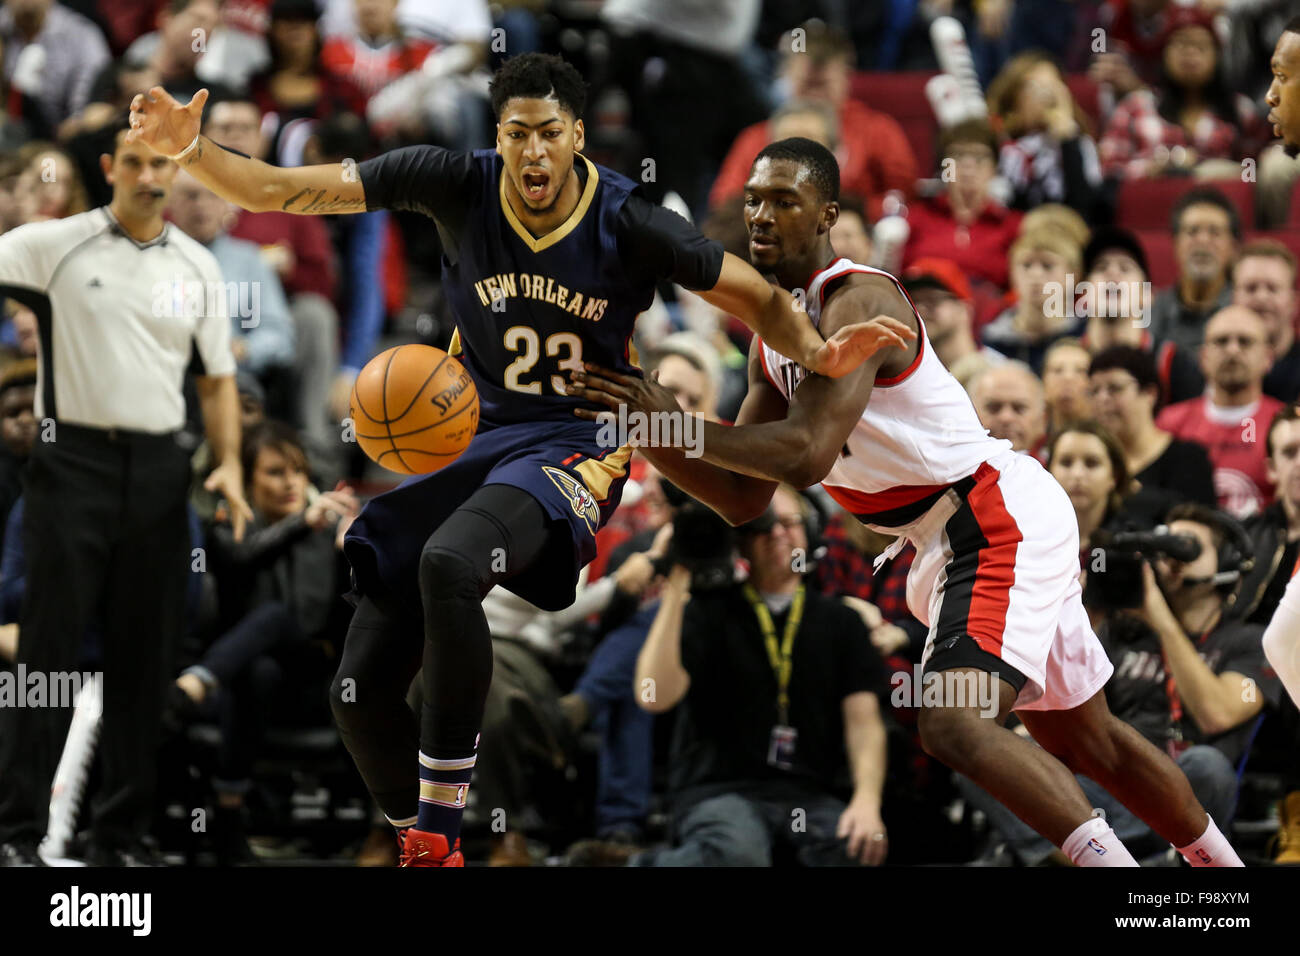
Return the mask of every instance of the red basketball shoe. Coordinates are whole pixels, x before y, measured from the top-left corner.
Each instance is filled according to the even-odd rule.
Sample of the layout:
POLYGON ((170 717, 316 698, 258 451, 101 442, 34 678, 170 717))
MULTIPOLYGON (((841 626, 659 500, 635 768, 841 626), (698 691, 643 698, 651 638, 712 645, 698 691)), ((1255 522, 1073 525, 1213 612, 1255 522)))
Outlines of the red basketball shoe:
POLYGON ((449 852, 445 835, 423 831, 410 827, 403 832, 403 842, 398 867, 465 867, 464 858, 460 850, 459 838, 449 852))

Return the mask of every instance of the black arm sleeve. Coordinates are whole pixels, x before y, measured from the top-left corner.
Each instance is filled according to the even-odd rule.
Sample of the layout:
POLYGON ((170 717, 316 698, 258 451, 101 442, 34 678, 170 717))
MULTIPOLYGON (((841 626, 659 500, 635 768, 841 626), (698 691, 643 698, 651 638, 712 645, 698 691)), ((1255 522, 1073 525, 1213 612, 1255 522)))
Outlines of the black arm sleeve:
POLYGON ((361 163, 358 168, 365 194, 368 211, 385 209, 418 212, 448 224, 455 224, 463 215, 480 184, 472 154, 425 145, 397 149, 361 163))
POLYGON ((627 199, 619 213, 617 238, 619 253, 627 274, 637 280, 654 281, 665 279, 692 290, 708 290, 715 286, 720 275, 724 255, 721 243, 706 238, 692 225, 680 216, 637 195, 632 195, 627 199))
POLYGON ((210 544, 219 567, 247 567, 270 563, 277 559, 296 543, 313 530, 305 522, 305 511, 288 517, 268 527, 256 530, 250 529, 241 541, 235 542, 232 527, 224 524, 215 525, 211 531, 210 544))

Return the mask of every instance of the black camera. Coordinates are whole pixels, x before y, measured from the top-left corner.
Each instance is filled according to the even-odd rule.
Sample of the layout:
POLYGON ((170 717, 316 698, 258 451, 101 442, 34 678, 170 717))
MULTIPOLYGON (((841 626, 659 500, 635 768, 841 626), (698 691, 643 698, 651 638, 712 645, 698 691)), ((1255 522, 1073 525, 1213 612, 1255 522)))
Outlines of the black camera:
POLYGON ((1143 559, 1166 555, 1184 564, 1195 560, 1201 553, 1201 542, 1191 535, 1173 534, 1158 530, 1110 532, 1099 530, 1092 536, 1093 545, 1085 567, 1088 573, 1084 597, 1085 606, 1105 611, 1141 608, 1144 600, 1142 565, 1143 559))
POLYGON ((673 533, 666 555, 656 561, 654 567, 657 574, 666 575, 674 565, 681 565, 690 571, 692 591, 714 590, 730 586, 734 580, 734 552, 736 541, 735 529, 713 510, 662 478, 661 485, 667 503, 674 508, 673 533))

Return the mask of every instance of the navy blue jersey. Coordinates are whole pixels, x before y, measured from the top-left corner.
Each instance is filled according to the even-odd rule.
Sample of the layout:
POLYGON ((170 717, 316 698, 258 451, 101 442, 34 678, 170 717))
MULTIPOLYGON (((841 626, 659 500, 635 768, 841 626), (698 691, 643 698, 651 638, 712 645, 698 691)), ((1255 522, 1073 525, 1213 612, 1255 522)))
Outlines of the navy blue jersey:
POLYGON ((506 198, 502 158, 493 150, 457 152, 426 146, 398 150, 361 164, 360 173, 369 209, 390 208, 423 212, 436 220, 443 245, 442 275, 458 330, 451 351, 457 351, 478 388, 483 427, 542 420, 574 422, 573 408, 587 403, 562 393, 570 370, 579 370, 584 361, 636 374, 631 340, 635 318, 651 304, 657 280, 670 279, 689 288, 706 289, 715 285, 722 263, 721 245, 704 238, 684 220, 638 196, 634 181, 576 155, 574 169, 582 188, 580 204, 563 224, 541 238, 532 236, 515 215, 506 198))

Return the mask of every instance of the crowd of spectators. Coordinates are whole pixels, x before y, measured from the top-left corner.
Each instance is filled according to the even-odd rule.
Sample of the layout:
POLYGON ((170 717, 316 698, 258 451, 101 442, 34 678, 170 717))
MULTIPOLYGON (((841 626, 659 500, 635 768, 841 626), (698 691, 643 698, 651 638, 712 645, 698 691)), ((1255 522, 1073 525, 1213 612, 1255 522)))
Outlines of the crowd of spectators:
MULTIPOLYGON (((562 53, 590 82, 587 156, 626 173, 734 252, 747 253, 740 208, 750 163, 769 141, 801 135, 830 147, 841 164, 842 213, 832 237, 837 253, 899 274, 941 359, 963 385, 988 431, 1043 461, 1069 494, 1079 521, 1086 606, 1116 666, 1111 707, 1178 760, 1226 833, 1233 814, 1278 820, 1280 842, 1253 855, 1300 863, 1300 735, 1296 713, 1267 671, 1259 640, 1300 552, 1300 308, 1296 288, 1300 222, 1289 210, 1300 167, 1269 142, 1264 99, 1273 47, 1291 11, 1285 0, 898 0, 888 4, 643 0, 141 0, 4 0, 0 5, 0 231, 76 214, 108 200, 102 164, 132 96, 158 83, 182 101, 207 87, 204 133, 220 144, 279 165, 358 160, 404 144, 488 149, 495 137, 486 80, 502 58, 533 50, 562 53), (939 15, 961 21, 987 101, 975 115, 920 123, 880 89, 920 88, 939 66, 927 31, 939 15), (1159 560, 1127 604, 1098 583, 1107 536, 1165 526, 1204 543, 1196 561, 1159 560), (1249 677, 1260 689, 1250 706, 1215 696, 1205 675, 1249 677), (1249 770, 1271 775, 1273 790, 1253 802, 1240 790, 1249 770), (1209 592, 1183 585, 1210 576, 1209 592)), ((699 517, 694 504, 634 456, 631 480, 571 610, 545 613, 499 589, 486 599, 496 661, 466 833, 495 864, 525 864, 565 852, 573 864, 1052 862, 1051 847, 919 748, 914 701, 892 691, 920 660, 927 632, 905 605, 908 551, 872 569, 890 541, 861 527, 816 490, 780 489, 768 515, 737 530, 735 560, 764 594, 672 570, 673 538, 699 517), (786 721, 762 637, 794 616, 795 652, 786 721), (772 727, 799 726, 799 763, 788 763, 772 727)), ((230 312, 244 418, 243 469, 255 520, 239 543, 215 503, 193 496, 195 570, 181 671, 169 691, 167 759, 183 762, 196 724, 216 725, 220 743, 207 786, 218 862, 251 863, 265 733, 294 699, 329 726, 323 702, 348 615, 341 534, 366 497, 395 483, 344 439, 350 386, 364 363, 388 345, 417 340, 445 347, 455 324, 439 286, 439 238, 428 221, 405 213, 317 217, 237 210, 182 171, 171 188, 167 219, 214 254, 226 279, 260 291, 256 325, 230 312)), ((669 286, 639 321, 637 349, 687 410, 730 422, 745 395, 747 332, 738 321, 669 286)), ((42 426, 33 417, 39 318, 15 300, 0 300, 0 666, 12 659, 23 592, 21 467, 42 426)), ((394 862, 391 835, 378 825, 358 859, 394 862)), ((1121 838, 1159 856, 1139 821, 1122 818, 1121 838)))

